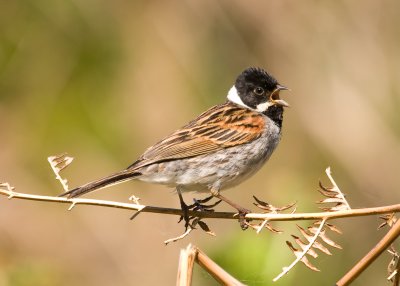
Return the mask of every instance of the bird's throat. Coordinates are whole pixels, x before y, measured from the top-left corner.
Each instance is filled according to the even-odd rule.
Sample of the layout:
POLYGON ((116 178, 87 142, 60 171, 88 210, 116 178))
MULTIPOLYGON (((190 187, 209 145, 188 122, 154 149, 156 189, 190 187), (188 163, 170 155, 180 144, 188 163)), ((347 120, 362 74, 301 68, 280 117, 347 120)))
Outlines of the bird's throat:
POLYGON ((263 114, 269 118, 280 128, 282 127, 283 115, 283 108, 282 106, 274 105, 272 106, 270 106, 263 114))

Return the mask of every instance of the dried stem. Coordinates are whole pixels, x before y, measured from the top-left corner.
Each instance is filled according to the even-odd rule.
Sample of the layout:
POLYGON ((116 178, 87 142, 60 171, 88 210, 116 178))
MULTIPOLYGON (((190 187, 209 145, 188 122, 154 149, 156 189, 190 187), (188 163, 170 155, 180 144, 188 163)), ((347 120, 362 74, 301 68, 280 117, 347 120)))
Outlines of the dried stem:
POLYGON ((244 284, 243 284, 233 277, 218 265, 199 249, 197 247, 193 247, 196 249, 196 262, 205 270, 211 275, 222 285, 244 286, 244 284))
POLYGON ((343 194, 340 190, 338 186, 332 176, 331 168, 329 167, 325 170, 327 176, 333 185, 333 190, 338 193, 337 194, 343 202, 345 205, 347 209, 351 209, 351 208, 348 202, 343 194))
POLYGON ((178 269, 177 282, 177 286, 187 286, 191 285, 193 269, 195 258, 197 254, 197 249, 190 244, 189 244, 186 249, 181 249, 178 269))
MULTIPOLYGON (((151 206, 142 205, 131 203, 126 203, 104 200, 79 198, 69 199, 61 197, 35 195, 23 193, 15 192, 10 189, 0 189, 0 194, 10 198, 58 203, 70 204, 74 206, 79 205, 89 205, 107 207, 131 210, 145 212, 182 216, 182 210, 180 209, 151 206)), ((277 214, 261 213, 252 213, 246 214, 246 219, 260 220, 277 221, 313 220, 323 219, 324 218, 331 219, 347 217, 367 216, 380 214, 384 214, 396 212, 400 212, 400 204, 378 207, 355 209, 332 212, 302 213, 277 214)), ((190 211, 187 213, 191 216, 202 218, 227 219, 232 219, 237 220, 236 213, 230 212, 208 212, 190 211)))
POLYGON ((179 236, 169 239, 164 241, 164 244, 167 245, 172 242, 175 242, 181 240, 187 236, 188 235, 189 235, 192 230, 193 230, 195 229, 189 226, 183 234, 179 236))
POLYGON ((292 262, 288 267, 284 267, 282 272, 272 280, 275 282, 290 271, 296 264, 304 258, 311 248, 315 242, 318 238, 327 220, 328 219, 324 218, 323 219, 320 223, 320 224, 313 237, 307 246, 308 247, 305 247, 301 253, 302 254, 295 255, 297 256, 295 261, 292 262))
POLYGON ((347 273, 336 283, 336 286, 343 286, 348 285, 358 277, 367 267, 389 247, 400 234, 400 219, 395 224, 370 252, 365 256, 347 273))
POLYGON ((216 280, 222 285, 244 286, 244 285, 224 270, 206 255, 197 247, 193 245, 189 244, 186 249, 181 249, 180 256, 179 265, 177 279, 177 286, 190 286, 191 284, 194 262, 196 262, 216 280))

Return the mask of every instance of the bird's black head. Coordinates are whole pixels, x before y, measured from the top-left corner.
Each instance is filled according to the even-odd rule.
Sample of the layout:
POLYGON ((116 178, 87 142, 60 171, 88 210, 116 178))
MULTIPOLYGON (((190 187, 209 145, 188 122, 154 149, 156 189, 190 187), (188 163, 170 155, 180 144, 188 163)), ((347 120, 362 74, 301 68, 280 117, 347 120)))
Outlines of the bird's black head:
POLYGON ((247 68, 237 77, 235 84, 229 92, 228 97, 229 100, 235 103, 249 108, 263 113, 267 112, 268 109, 274 107, 273 109, 280 106, 280 108, 289 106, 285 101, 279 98, 279 91, 287 89, 287 88, 279 84, 276 79, 269 74, 264 69, 258 68, 247 68))

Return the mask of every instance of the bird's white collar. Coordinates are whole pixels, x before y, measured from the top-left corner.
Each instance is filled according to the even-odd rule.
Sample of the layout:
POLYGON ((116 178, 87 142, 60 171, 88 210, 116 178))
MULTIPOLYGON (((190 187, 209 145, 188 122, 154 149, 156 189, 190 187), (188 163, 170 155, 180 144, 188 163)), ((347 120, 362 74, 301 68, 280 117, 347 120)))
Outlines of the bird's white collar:
POLYGON ((227 97, 227 99, 231 101, 232 102, 244 107, 249 108, 246 104, 245 105, 239 95, 235 86, 231 86, 233 87, 229 90, 227 97))

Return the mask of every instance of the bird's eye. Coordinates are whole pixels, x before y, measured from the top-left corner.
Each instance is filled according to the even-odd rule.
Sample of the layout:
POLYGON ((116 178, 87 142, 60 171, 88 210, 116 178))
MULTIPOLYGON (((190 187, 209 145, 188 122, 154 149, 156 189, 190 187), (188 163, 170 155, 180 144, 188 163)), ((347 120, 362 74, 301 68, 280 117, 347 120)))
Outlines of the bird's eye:
POLYGON ((264 93, 264 89, 261 87, 257 87, 254 89, 254 93, 258 95, 263 95, 264 93))

